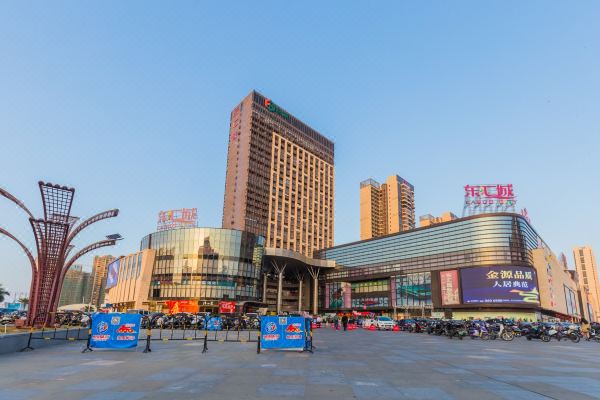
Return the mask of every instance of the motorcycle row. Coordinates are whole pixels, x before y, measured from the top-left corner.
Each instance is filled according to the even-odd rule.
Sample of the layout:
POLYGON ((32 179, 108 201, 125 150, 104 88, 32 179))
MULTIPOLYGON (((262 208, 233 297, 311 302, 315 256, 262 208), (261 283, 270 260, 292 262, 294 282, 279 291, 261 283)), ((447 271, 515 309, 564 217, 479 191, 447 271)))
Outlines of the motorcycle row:
POLYGON ((417 319, 418 320, 399 321, 398 325, 401 330, 418 333, 426 333, 439 336, 445 336, 451 339, 456 338, 461 340, 467 337, 473 339, 490 340, 501 339, 505 341, 511 341, 516 337, 524 337, 528 340, 540 340, 544 342, 550 342, 553 338, 558 341, 565 340, 577 343, 583 338, 600 343, 600 323, 592 323, 587 337, 582 333, 578 324, 570 323, 556 323, 544 322, 540 323, 524 322, 517 322, 510 320, 473 320, 469 321, 453 320, 439 320, 417 319))
MULTIPOLYGON (((147 315, 143 315, 141 323, 141 327, 145 329, 193 329, 202 330, 206 328, 209 321, 213 316, 207 313, 185 313, 184 312, 174 314, 154 313, 147 315)), ((225 330, 256 330, 260 329, 260 320, 257 314, 246 314, 241 316, 222 315, 221 320, 220 329, 225 330)))
POLYGON ((15 320, 20 319, 26 319, 26 315, 27 315, 26 311, 6 311, 4 312, 0 312, 0 325, 11 325, 15 323, 15 320))

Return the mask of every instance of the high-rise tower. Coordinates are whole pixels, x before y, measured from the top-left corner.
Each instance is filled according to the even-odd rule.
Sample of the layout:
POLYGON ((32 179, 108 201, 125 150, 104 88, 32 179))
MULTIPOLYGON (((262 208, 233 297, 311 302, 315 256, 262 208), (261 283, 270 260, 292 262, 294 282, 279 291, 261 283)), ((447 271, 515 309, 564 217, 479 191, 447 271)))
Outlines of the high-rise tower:
MULTIPOLYGON (((587 246, 573 248, 573 254, 577 273, 580 285, 587 293, 594 316, 592 319, 595 321, 600 321, 600 287, 598 271, 596 260, 592 248, 587 246)), ((592 312, 590 312, 590 316, 592 316, 592 312)))
POLYGON ((231 113, 223 216, 223 227, 249 231, 266 237, 266 246, 292 250, 312 257, 313 250, 333 246, 334 184, 334 144, 329 140, 256 91, 252 91, 231 113))
POLYGON ((397 175, 389 176, 384 184, 380 184, 371 178, 360 183, 360 226, 361 224, 360 236, 361 240, 368 239, 415 228, 414 187, 409 182, 397 175))

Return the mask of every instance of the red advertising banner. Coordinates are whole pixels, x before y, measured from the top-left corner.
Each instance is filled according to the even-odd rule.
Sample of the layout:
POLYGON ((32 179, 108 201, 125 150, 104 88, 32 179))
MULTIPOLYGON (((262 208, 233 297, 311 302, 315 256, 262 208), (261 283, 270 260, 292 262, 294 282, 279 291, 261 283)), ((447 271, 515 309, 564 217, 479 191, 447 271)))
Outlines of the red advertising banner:
POLYGON ((236 302, 234 301, 220 301, 219 304, 219 314, 235 313, 236 309, 236 302))
POLYGON ((449 270, 440 272, 441 292, 441 299, 442 305, 453 305, 460 304, 459 290, 458 270, 449 270))
POLYGON ((179 301, 166 301, 166 305, 168 306, 169 310, 169 314, 176 314, 182 312, 196 313, 199 309, 198 303, 194 301, 181 300, 179 301))

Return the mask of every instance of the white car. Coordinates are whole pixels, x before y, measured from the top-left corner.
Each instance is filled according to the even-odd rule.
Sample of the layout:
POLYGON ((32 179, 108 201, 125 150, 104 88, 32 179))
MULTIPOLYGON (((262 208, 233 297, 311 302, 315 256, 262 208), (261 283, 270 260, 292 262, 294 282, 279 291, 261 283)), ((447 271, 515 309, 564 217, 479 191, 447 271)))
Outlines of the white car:
POLYGON ((391 330, 393 329, 395 324, 393 320, 389 317, 381 316, 379 316, 374 318, 374 324, 378 330, 391 330))

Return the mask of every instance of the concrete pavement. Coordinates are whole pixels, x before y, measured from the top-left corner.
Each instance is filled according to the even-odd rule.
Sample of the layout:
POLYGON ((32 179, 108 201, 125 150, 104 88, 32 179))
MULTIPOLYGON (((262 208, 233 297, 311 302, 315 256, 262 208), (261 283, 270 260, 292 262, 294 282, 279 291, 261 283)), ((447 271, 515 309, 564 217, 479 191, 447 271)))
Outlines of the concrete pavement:
POLYGON ((153 342, 153 353, 143 354, 141 344, 136 351, 97 350, 92 353, 80 354, 81 342, 37 349, 32 352, 0 356, 0 399, 100 399, 104 400, 167 399, 284 399, 288 398, 365 399, 526 399, 600 399, 600 344, 587 342, 528 342, 523 338, 517 338, 513 342, 466 340, 461 341, 421 334, 364 331, 336 332, 326 328, 315 331, 315 354, 271 351, 256 354, 256 343, 209 343, 209 353, 202 354, 202 342, 153 342))

